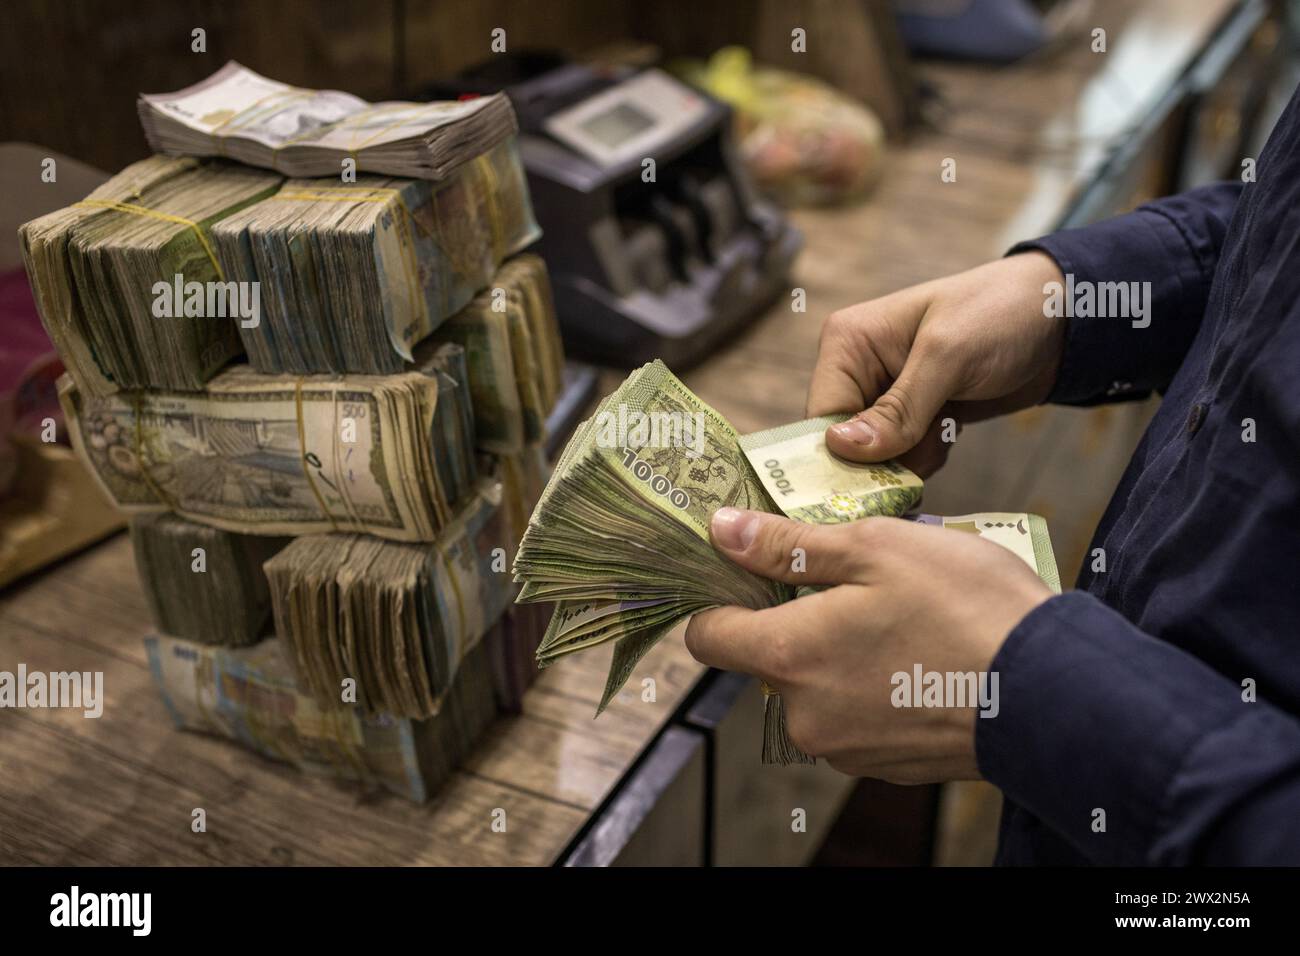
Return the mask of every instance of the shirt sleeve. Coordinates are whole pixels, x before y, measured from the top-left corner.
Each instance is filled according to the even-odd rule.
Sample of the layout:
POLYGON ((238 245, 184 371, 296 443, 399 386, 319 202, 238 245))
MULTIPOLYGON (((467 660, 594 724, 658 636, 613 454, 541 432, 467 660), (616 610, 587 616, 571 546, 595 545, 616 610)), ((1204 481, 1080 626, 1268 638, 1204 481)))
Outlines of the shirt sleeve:
POLYGON ((1141 398, 1168 385, 1191 344, 1206 309, 1210 287, 1228 227, 1243 184, 1225 181, 1145 204, 1133 212, 1081 228, 1069 229, 1015 245, 1007 255, 1038 249, 1052 257, 1068 279, 1059 303, 1068 307, 1065 350, 1057 382, 1047 401, 1078 405, 1141 398), (1099 315, 1101 298, 1112 301, 1120 282, 1129 303, 1125 316, 1099 315))
POLYGON ((1092 595, 1076 591, 1053 597, 1031 612, 1011 633, 991 665, 999 680, 997 716, 976 719, 976 755, 983 775, 1095 863, 1111 865, 1247 865, 1300 863, 1300 719, 1265 702, 1248 700, 1247 689, 1181 650, 1141 631, 1092 595))

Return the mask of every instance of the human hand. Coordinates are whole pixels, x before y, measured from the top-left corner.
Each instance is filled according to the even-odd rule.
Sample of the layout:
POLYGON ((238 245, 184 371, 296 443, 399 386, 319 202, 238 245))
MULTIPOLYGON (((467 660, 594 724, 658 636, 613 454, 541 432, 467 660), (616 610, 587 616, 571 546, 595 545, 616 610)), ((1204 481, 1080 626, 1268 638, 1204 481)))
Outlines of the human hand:
POLYGON ((979 777, 974 750, 975 700, 967 706, 895 707, 898 673, 911 679, 916 669, 947 674, 984 674, 1014 625, 1053 593, 1018 557, 1000 546, 971 535, 893 518, 870 518, 848 524, 812 525, 758 512, 722 508, 712 517, 712 539, 718 551, 753 573, 798 585, 835 585, 830 588, 769 609, 718 608, 694 616, 685 635, 688 649, 703 664, 757 675, 782 694, 788 734, 797 747, 845 773, 907 784, 979 777), (793 571, 795 549, 802 549, 804 571, 793 571))
POLYGON ((836 413, 858 413, 852 420, 827 429, 827 447, 848 460, 866 462, 895 458, 925 478, 944 464, 950 444, 942 440, 941 419, 951 416, 960 425, 1038 404, 1047 397, 1058 373, 1064 341, 1064 320, 1044 316, 1045 283, 1065 281, 1055 262, 1043 252, 1031 251, 991 262, 968 271, 912 287, 831 313, 822 330, 818 357, 809 390, 807 412, 810 417, 836 413))

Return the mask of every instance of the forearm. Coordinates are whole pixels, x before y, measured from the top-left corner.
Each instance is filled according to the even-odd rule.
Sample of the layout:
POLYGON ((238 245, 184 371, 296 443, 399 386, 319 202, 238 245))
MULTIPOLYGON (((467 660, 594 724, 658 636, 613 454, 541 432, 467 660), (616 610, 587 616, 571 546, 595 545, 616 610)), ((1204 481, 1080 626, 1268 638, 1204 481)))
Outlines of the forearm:
POLYGON ((1149 203, 1130 213, 1078 229, 1066 230, 1015 245, 1009 255, 1036 249, 1054 258, 1066 280, 1059 289, 1044 290, 1045 310, 1066 316, 1066 338, 1061 367, 1048 401, 1084 405, 1139 397, 1167 387, 1200 327, 1221 249, 1242 186, 1236 183, 1220 183, 1149 203))
POLYGON ((999 716, 976 721, 976 751, 981 772, 1011 798, 1050 826, 1097 864, 1300 863, 1300 721, 1266 703, 1243 700, 1243 687, 1176 647, 1145 634, 1089 594, 1071 592, 1043 603, 1014 629, 992 664, 1000 679, 999 716))

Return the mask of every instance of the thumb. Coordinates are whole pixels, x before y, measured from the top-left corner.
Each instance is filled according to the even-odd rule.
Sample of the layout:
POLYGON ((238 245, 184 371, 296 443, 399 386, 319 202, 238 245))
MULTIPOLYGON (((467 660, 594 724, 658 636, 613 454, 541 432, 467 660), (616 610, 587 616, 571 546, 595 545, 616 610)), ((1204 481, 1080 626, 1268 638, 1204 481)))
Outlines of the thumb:
POLYGON ((818 525, 800 522, 763 512, 724 507, 714 513, 711 520, 711 537, 715 548, 741 567, 766 578, 797 585, 824 585, 844 583, 859 579, 868 556, 864 543, 865 524, 881 519, 872 519, 852 524, 818 525))
POLYGON ((869 462, 896 458, 915 447, 923 438, 955 387, 943 363, 926 359, 914 352, 890 388, 878 397, 870 407, 845 422, 829 427, 826 434, 827 448, 847 460, 869 462))

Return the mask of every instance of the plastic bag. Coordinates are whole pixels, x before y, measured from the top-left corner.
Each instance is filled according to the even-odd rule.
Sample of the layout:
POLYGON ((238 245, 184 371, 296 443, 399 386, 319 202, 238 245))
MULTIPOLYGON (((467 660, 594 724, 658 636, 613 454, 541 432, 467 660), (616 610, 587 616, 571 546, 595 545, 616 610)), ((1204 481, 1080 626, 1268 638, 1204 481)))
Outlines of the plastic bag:
POLYGON ((736 139, 748 171, 761 191, 787 206, 840 204, 864 197, 879 177, 884 158, 885 136, 882 124, 871 110, 817 79, 788 71, 753 66, 749 50, 734 45, 717 50, 707 63, 684 61, 674 67, 678 75, 734 107, 736 139))

